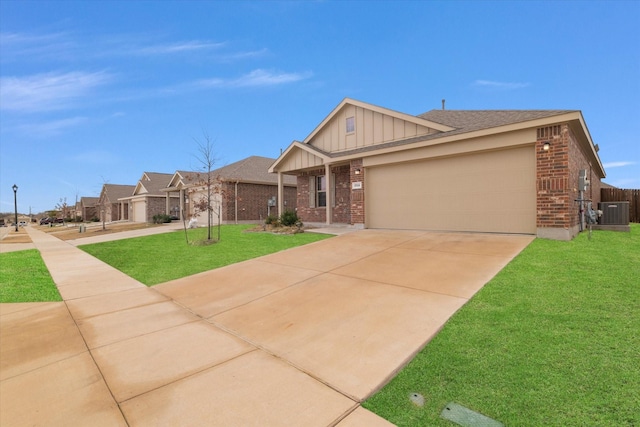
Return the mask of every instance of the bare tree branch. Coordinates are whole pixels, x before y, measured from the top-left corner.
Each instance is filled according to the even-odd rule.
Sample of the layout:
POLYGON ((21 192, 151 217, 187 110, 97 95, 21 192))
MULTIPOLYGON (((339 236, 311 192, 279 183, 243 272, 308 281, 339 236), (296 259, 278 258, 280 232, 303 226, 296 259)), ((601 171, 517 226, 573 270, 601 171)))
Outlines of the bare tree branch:
MULTIPOLYGON (((207 132, 203 130, 203 135, 202 140, 194 139, 198 146, 198 153, 195 157, 199 164, 199 171, 196 186, 206 189, 205 194, 199 199, 194 201, 194 213, 203 212, 207 212, 207 230, 208 228, 207 240, 211 240, 211 225, 212 215, 214 211, 215 197, 216 194, 221 194, 220 178, 216 176, 213 176, 212 172, 218 160, 215 151, 215 140, 212 139, 207 132)), ((217 206, 218 219, 220 222, 220 206, 217 206)))

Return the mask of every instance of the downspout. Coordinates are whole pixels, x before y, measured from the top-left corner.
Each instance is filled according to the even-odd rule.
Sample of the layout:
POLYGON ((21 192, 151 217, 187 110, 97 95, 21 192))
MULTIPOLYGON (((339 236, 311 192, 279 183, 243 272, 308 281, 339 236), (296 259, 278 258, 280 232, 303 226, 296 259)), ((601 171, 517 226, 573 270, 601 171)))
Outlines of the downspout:
POLYGON ((239 181, 236 181, 235 184, 235 195, 234 199, 235 207, 235 215, 234 213, 235 219, 235 224, 238 224, 238 185, 239 181))

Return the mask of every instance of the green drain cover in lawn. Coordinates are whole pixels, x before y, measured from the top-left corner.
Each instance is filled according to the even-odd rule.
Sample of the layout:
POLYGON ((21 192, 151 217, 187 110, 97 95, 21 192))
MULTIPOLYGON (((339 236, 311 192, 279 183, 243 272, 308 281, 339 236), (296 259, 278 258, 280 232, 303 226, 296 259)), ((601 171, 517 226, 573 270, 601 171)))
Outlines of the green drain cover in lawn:
POLYGON ((446 405, 441 414, 441 418, 446 419, 464 427, 503 427, 503 424, 477 412, 471 410, 453 402, 451 402, 446 405))

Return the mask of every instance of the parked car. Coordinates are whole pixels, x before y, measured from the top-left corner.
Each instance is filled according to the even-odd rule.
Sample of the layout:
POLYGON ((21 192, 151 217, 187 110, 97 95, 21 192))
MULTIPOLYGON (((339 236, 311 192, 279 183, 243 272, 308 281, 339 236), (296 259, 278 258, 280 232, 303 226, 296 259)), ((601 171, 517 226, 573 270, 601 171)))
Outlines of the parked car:
POLYGON ((28 225, 28 222, 26 221, 19 221, 19 225, 20 227, 24 227, 28 225))
POLYGON ((47 225, 51 223, 52 222, 50 218, 46 217, 44 218, 42 218, 39 223, 41 225, 47 225))

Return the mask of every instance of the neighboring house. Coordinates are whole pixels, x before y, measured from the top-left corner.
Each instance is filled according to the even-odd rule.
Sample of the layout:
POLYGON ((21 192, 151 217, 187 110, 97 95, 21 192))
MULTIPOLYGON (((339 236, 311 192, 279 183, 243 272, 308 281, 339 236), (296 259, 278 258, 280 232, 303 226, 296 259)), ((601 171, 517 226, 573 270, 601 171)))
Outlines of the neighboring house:
POLYGON ((149 172, 144 172, 133 192, 133 195, 119 199, 122 202, 127 202, 129 211, 128 220, 135 222, 152 222, 155 215, 164 214, 178 216, 179 202, 179 194, 172 194, 170 198, 161 190, 166 188, 173 176, 172 174, 149 172))
POLYGON ((108 222, 128 220, 129 214, 129 205, 128 200, 120 200, 132 195, 136 187, 132 185, 104 184, 96 207, 99 218, 102 221, 108 222))
POLYGON ((81 216, 81 206, 79 201, 74 204, 75 205, 69 206, 68 213, 68 218, 69 218, 75 221, 76 218, 81 216))
POLYGON ((557 239, 571 239, 580 231, 579 204, 580 194, 597 204, 600 199, 600 184, 605 172, 581 112, 576 110, 484 110, 474 111, 434 110, 415 116, 345 98, 303 141, 294 141, 270 168, 270 172, 297 177, 298 214, 303 222, 341 223, 363 228, 377 228, 522 233, 557 239), (581 170, 590 183, 582 194, 579 187, 581 170))
POLYGON ((605 182, 601 182, 601 187, 602 189, 606 188, 615 189, 618 188, 614 186, 606 183, 605 182))
MULTIPOLYGON (((212 171, 210 175, 213 183, 212 190, 213 223, 217 223, 219 211, 222 223, 244 223, 262 221, 270 214, 276 215, 278 202, 278 176, 267 171, 276 159, 252 156, 212 171)), ((173 176, 168 186, 164 190, 168 195, 177 193, 181 195, 180 213, 184 212, 186 219, 196 218, 200 226, 207 223, 206 212, 201 212, 194 206, 206 197, 206 186, 202 184, 207 180, 207 173, 203 173, 183 171, 177 171, 173 176)), ((282 209, 295 210, 296 206, 296 177, 285 176, 282 185, 282 209)))
POLYGON ((97 207, 96 207, 99 202, 99 197, 81 197, 79 204, 80 206, 78 215, 82 218, 83 221, 91 221, 96 218, 99 218, 97 207))

